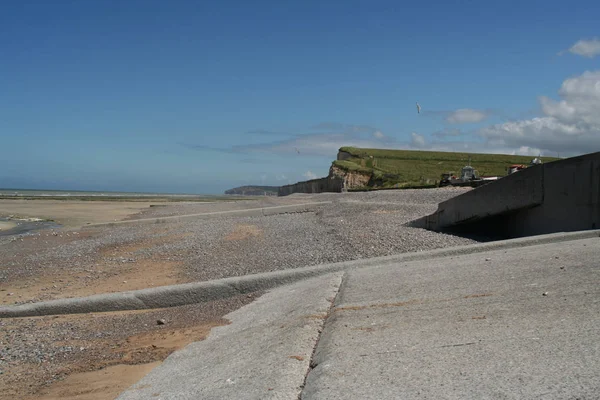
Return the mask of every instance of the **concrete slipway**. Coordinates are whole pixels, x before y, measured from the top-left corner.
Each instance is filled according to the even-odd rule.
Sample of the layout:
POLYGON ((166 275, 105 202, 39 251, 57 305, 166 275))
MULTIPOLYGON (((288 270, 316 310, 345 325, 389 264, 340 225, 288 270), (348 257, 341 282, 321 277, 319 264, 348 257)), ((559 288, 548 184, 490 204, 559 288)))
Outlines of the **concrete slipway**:
POLYGON ((411 258, 387 257, 344 268, 274 289, 254 302, 228 315, 232 324, 214 329, 206 340, 194 343, 173 354, 139 382, 120 395, 119 400, 146 399, 543 399, 600 399, 600 239, 597 230, 462 247, 460 251, 419 253, 411 258))

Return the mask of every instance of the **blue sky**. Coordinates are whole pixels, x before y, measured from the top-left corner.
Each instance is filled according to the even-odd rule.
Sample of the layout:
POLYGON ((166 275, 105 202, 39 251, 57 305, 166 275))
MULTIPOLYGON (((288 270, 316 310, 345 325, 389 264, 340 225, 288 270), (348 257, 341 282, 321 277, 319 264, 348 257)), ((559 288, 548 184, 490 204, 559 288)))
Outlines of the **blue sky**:
POLYGON ((244 184, 285 184, 316 176, 325 176, 338 148, 344 145, 396 148, 553 155, 565 156, 600 150, 600 2, 512 1, 501 2, 285 1, 43 1, 4 2, 0 18, 0 187, 213 193, 244 184), (417 114, 416 101, 423 109, 417 114))

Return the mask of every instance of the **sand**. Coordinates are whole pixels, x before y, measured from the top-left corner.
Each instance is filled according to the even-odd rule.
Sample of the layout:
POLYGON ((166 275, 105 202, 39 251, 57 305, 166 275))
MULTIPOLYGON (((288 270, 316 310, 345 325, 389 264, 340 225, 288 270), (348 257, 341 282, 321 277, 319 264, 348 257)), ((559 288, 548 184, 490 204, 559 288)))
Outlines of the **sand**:
MULTIPOLYGON (((0 400, 20 398, 25 400, 58 399, 81 400, 112 400, 159 364, 172 352, 192 342, 205 339, 213 327, 229 323, 221 318, 226 314, 252 301, 252 294, 238 298, 166 309, 111 313, 37 317, 0 320, 0 343, 11 343, 11 347, 23 348, 22 354, 31 355, 19 360, 0 361, 0 400), (37 348, 37 342, 26 339, 31 337, 42 338, 47 341, 45 347, 37 348), (167 320, 166 325, 156 325, 157 315, 167 320), (38 350, 41 364, 27 360, 36 355, 38 350), (57 353, 51 364, 46 359, 52 353, 57 353), (73 351, 64 352, 65 345, 73 346, 73 351)), ((40 273, 18 279, 0 280, 0 305, 26 301, 35 301, 48 294, 56 298, 83 296, 181 283, 181 260, 147 257, 143 253, 144 249, 167 245, 185 238, 186 234, 171 230, 169 226, 151 226, 147 227, 152 237, 141 236, 125 243, 119 242, 98 247, 91 261, 75 256, 69 259, 74 268, 59 269, 55 266, 41 269, 40 273)), ((105 227, 87 230, 87 224, 127 219, 149 209, 151 205, 174 204, 169 202, 52 200, 0 200, 0 217, 29 218, 42 218, 62 225, 63 230, 44 230, 5 244, 14 250, 0 254, 9 255, 11 264, 26 265, 28 258, 70 245, 77 249, 77 243, 96 240, 98 236, 110 236, 113 228, 105 227)), ((17 226, 18 221, 1 221, 0 229, 4 230, 17 226)), ((254 233, 243 231, 241 236, 254 233)), ((47 260, 40 260, 42 266, 47 260)))
MULTIPOLYGON (((55 268, 32 277, 15 280, 11 279, 6 282, 0 282, 0 306, 25 301, 39 301, 44 294, 51 293, 53 298, 80 297, 106 293, 143 289, 151 287, 170 285, 188 282, 180 279, 179 274, 181 262, 165 260, 148 259, 139 256, 133 261, 114 265, 100 261, 95 264, 104 272, 99 276, 90 276, 89 272, 81 271, 59 270, 55 268), (12 292, 11 296, 4 295, 12 292)), ((175 241, 187 235, 183 234, 169 234, 153 240, 143 239, 133 242, 102 247, 97 252, 98 256, 118 259, 122 257, 129 260, 137 250, 154 246, 158 246, 175 241)), ((67 236, 63 234, 55 236, 48 233, 42 233, 40 237, 31 236, 23 239, 23 245, 29 245, 31 249, 42 249, 41 244, 35 245, 37 239, 49 242, 48 247, 57 247, 80 240, 87 240, 93 236, 88 233, 84 232, 67 236)))
MULTIPOLYGON (((155 202, 56 200, 0 200, 0 216, 14 215, 52 219, 66 227, 62 230, 48 229, 10 241, 0 242, 0 305, 121 291, 255 273, 406 251, 414 251, 465 243, 453 236, 424 232, 415 232, 400 225, 406 220, 435 210, 436 204, 449 196, 447 190, 425 191, 407 191, 335 195, 331 194, 262 199, 250 204, 191 204, 155 202), (151 218, 305 202, 337 199, 341 201, 317 213, 295 214, 254 218, 226 217, 208 220, 176 219, 158 223, 111 225, 88 227, 87 223, 99 223, 134 218, 151 218), (169 207, 149 207, 163 203, 169 207)), ((0 362, 0 400, 24 399, 31 400, 51 399, 96 400, 112 399, 175 350, 186 344, 207 337, 211 327, 227 323, 223 317, 233 310, 251 302, 254 297, 247 295, 224 300, 163 309, 126 312, 0 319, 0 343, 9 343, 0 362), (166 325, 157 324, 158 319, 166 319, 166 325)))
POLYGON ((146 333, 129 337, 123 345, 121 350, 125 350, 126 354, 121 364, 112 365, 98 370, 77 372, 70 374, 66 378, 44 388, 34 395, 27 397, 23 400, 105 400, 114 399, 161 363, 161 361, 129 365, 127 359, 131 354, 150 349, 160 349, 166 355, 185 346, 191 342, 205 339, 213 327, 222 325, 226 322, 216 320, 189 328, 146 333))
MULTIPOLYGON (((131 215, 147 209, 153 204, 169 204, 168 202, 122 201, 92 201, 70 200, 6 200, 0 199, 0 217, 6 217, 10 215, 21 218, 40 218, 46 220, 52 220, 65 227, 76 228, 90 224, 119 221, 131 215)), ((0 229, 8 229, 3 226, 4 222, 0 222, 0 229)))
POLYGON ((0 221, 0 231, 5 231, 9 229, 11 229, 17 226, 17 225, 15 222, 11 221, 0 221))

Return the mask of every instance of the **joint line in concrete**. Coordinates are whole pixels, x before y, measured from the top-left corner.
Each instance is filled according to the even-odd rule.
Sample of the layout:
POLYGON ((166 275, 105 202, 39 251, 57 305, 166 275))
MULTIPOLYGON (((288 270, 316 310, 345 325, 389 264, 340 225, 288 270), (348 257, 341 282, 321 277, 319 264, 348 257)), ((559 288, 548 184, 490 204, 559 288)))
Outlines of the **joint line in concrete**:
POLYGON ((315 355, 321 339, 323 333, 326 327, 327 322, 332 314, 338 298, 340 294, 344 289, 346 282, 347 276, 347 272, 344 272, 341 277, 336 293, 334 297, 331 301, 330 306, 324 318, 321 326, 319 332, 318 336, 315 342, 313 350, 310 358, 308 367, 298 396, 298 400, 302 400, 302 395, 304 391, 308 377, 311 371, 317 366, 314 362, 315 355))

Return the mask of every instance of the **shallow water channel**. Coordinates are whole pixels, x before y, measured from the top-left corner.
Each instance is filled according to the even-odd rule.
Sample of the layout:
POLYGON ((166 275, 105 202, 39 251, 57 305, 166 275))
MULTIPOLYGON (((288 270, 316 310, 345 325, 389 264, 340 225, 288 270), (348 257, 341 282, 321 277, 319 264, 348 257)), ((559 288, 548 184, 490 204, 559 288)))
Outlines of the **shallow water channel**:
POLYGON ((13 228, 0 230, 0 237, 6 236, 27 234, 31 232, 43 229, 58 229, 61 225, 51 221, 37 221, 19 220, 4 218, 0 218, 0 222, 10 222, 16 224, 13 228))

